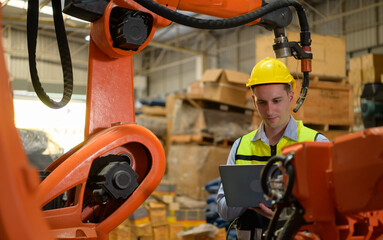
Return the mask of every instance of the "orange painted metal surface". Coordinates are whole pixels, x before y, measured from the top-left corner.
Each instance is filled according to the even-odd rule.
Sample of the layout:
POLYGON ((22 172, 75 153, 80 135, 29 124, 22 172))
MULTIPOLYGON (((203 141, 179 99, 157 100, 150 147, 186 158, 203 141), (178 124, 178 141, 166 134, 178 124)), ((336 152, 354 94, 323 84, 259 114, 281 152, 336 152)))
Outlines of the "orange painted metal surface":
POLYGON ((64 208, 45 211, 46 218, 51 228, 55 230, 56 237, 64 239, 64 235, 76 236, 76 232, 87 233, 86 237, 97 236, 99 238, 107 234, 116 227, 138 208, 157 186, 161 180, 165 170, 165 155, 161 144, 155 135, 146 129, 135 124, 124 124, 111 127, 96 134, 88 140, 76 151, 69 156, 63 156, 67 159, 58 159, 61 164, 53 164, 54 168, 47 168, 54 171, 40 184, 39 193, 41 207, 64 192, 74 187, 78 186, 76 192, 78 199, 73 206, 64 208), (134 192, 116 211, 99 223, 88 223, 86 220, 86 210, 83 202, 88 196, 85 190, 86 183, 91 165, 95 158, 108 155, 115 152, 128 154, 132 160, 132 167, 140 176, 144 176, 139 179, 139 186, 134 192), (147 150, 149 154, 145 154, 147 150))
MULTIPOLYGON (((208 1, 204 0, 180 0, 179 4, 176 9, 189 11, 197 13, 214 16, 222 18, 229 18, 248 13, 262 7, 262 1, 260 0, 253 1, 249 0, 243 1, 219 0, 212 0, 208 1)), ((257 23, 261 20, 259 19, 247 25, 252 25, 257 23)))
POLYGON ((332 186, 334 189, 334 193, 338 211, 345 213, 352 213, 362 211, 367 211, 379 209, 383 209, 383 127, 371 128, 354 134, 338 137, 334 142, 334 146, 332 149, 332 159, 330 169, 332 177, 332 186))
MULTIPOLYGON (((295 144, 284 148, 283 154, 295 153, 293 162, 296 178, 292 193, 305 210, 304 219, 308 224, 301 227, 301 230, 313 233, 323 239, 343 239, 347 240, 366 239, 379 239, 383 237, 383 126, 339 137, 331 143, 308 142, 295 144)), ((301 239, 302 235, 297 235, 296 239, 301 239)))
POLYGON ((14 114, 12 94, 12 90, 9 82, 9 78, 4 57, 4 51, 2 41, 1 8, 0 10, 0 111, 0 188, 2 192, 0 199, 0 239, 15 240, 25 239, 32 240, 42 240, 53 239, 53 235, 49 231, 48 226, 38 205, 37 190, 39 183, 39 176, 35 168, 31 167, 24 152, 21 141, 14 123, 14 114))
MULTIPOLYGON (((168 25, 172 22, 155 14, 138 4, 132 0, 111 0, 107 6, 102 17, 94 23, 91 23, 91 30, 90 34, 91 38, 98 47, 100 49, 108 56, 111 58, 118 58, 126 56, 131 56, 139 52, 146 47, 153 37, 157 27, 163 27, 168 25), (153 25, 150 31, 149 35, 145 41, 137 50, 133 51, 128 51, 113 47, 113 43, 110 31, 110 23, 109 23, 112 11, 116 7, 126 8, 150 14, 153 19, 153 25)), ((176 6, 178 3, 178 1, 168 1, 168 4, 173 4, 168 6, 171 10, 176 10, 176 6)))
POLYGON ((112 58, 103 53, 94 43, 93 40, 90 40, 89 51, 88 83, 87 88, 87 106, 85 130, 85 137, 87 138, 94 133, 112 126, 112 124, 119 122, 135 122, 135 117, 134 96, 132 56, 117 58, 112 58))

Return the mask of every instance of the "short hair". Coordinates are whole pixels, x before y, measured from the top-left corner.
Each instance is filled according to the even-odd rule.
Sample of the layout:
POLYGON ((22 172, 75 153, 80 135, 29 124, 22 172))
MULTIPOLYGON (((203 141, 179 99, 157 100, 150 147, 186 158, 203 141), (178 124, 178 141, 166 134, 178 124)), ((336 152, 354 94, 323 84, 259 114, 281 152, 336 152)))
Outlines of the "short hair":
MULTIPOLYGON (((291 90, 292 92, 292 87, 291 83, 270 83, 273 84, 281 84, 285 85, 283 86, 286 92, 289 93, 291 90)), ((251 88, 252 91, 254 91, 254 88, 259 85, 252 85, 251 88)), ((268 85, 266 84, 259 84, 262 85, 268 85)))

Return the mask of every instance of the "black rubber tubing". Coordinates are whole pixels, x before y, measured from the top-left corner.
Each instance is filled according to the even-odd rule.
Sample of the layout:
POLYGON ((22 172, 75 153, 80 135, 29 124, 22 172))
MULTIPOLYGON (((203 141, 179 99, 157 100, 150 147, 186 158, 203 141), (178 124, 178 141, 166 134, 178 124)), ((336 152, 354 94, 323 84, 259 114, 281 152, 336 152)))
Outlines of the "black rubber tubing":
POLYGON ((204 29, 221 29, 232 28, 240 26, 251 22, 273 11, 284 7, 293 6, 297 11, 298 16, 302 32, 309 31, 309 26, 307 20, 306 15, 303 8, 301 4, 296 1, 292 0, 284 0, 274 1, 268 4, 261 8, 255 10, 246 14, 226 19, 210 20, 191 17, 169 9, 166 7, 152 0, 133 0, 144 7, 149 10, 160 16, 177 23, 191 27, 195 28, 204 29))
POLYGON ((27 23, 27 35, 28 45, 29 65, 32 84, 37 95, 44 104, 51 108, 58 109, 64 107, 70 101, 73 90, 73 75, 71 59, 65 28, 61 11, 61 0, 52 0, 53 15, 56 34, 63 74, 64 87, 63 96, 60 102, 57 102, 53 100, 47 95, 40 82, 36 66, 36 50, 38 26, 39 8, 39 1, 33 0, 28 0, 27 23))

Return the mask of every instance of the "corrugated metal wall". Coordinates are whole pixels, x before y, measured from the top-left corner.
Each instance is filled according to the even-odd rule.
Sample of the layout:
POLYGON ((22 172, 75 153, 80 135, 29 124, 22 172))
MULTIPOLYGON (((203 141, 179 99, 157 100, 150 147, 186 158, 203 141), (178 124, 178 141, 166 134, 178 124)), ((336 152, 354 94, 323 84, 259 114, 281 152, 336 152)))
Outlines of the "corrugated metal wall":
MULTIPOLYGON (((36 51, 37 61, 37 70, 44 89, 49 92, 61 92, 63 88, 62 84, 63 80, 63 76, 60 61, 55 34, 53 32, 39 34, 37 41, 37 47, 36 51)), ((30 78, 27 48, 27 36, 25 30, 16 28, 8 27, 5 48, 5 52, 9 55, 8 60, 8 65, 9 73, 14 89, 19 90, 33 91, 30 78)), ((84 94, 84 89, 86 88, 87 74, 88 44, 84 41, 75 41, 71 40, 69 44, 72 60, 74 80, 74 94, 84 94)))

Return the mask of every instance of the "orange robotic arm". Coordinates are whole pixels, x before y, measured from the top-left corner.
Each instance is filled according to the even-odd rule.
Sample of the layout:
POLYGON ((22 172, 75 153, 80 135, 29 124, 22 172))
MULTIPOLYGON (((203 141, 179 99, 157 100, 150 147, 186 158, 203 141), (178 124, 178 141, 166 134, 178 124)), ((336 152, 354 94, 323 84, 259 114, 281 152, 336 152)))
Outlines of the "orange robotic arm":
MULTIPOLYGON (((38 187, 33 185, 36 178, 26 166, 25 157, 19 141, 13 137, 16 133, 13 123, 4 118, 1 123, 12 128, 0 136, 1 147, 4 149, 1 162, 7 164, 15 161, 25 168, 22 174, 16 171, 14 175, 1 174, 8 177, 1 182, 16 182, 17 185, 8 184, 18 190, 12 196, 15 201, 25 197, 24 184, 32 184, 28 191, 35 201, 30 201, 31 205, 16 201, 20 205, 15 206, 19 214, 15 214, 11 219, 22 218, 22 210, 29 207, 31 211, 25 214, 25 218, 33 228, 25 228, 31 239, 38 233, 42 240, 53 236, 58 239, 108 239, 108 233, 126 219, 134 210, 138 208, 158 185, 165 171, 165 156, 161 144, 154 134, 146 129, 135 124, 132 55, 142 50, 151 40, 157 27, 167 26, 172 21, 191 22, 194 27, 207 26, 214 29, 232 27, 244 24, 261 24, 270 29, 277 29, 275 38, 280 39, 274 47, 279 54, 292 55, 303 60, 305 74, 310 71, 310 37, 307 23, 302 7, 295 1, 275 1, 264 7, 261 0, 251 1, 223 0, 201 1, 162 0, 158 2, 162 8, 158 8, 157 3, 151 1, 138 3, 131 0, 111 0, 85 1, 66 1, 65 12, 92 22, 90 35, 85 136, 85 141, 66 153, 47 168, 47 175, 38 187), (287 42, 282 28, 290 23, 288 6, 297 7, 302 29, 302 48, 296 44, 287 42), (163 10, 170 10, 178 9, 227 18, 217 22, 210 20, 189 21, 183 17, 170 15, 165 18, 160 16, 163 10), (44 210, 45 220, 52 232, 48 233, 46 223, 42 222, 40 213, 35 205, 36 200, 44 210), (7 153, 10 149, 17 154, 12 157, 7 153)), ((1 205, 1 239, 20 239, 15 226, 5 221, 8 214, 6 202, 1 205)), ((1 109, 3 115, 12 117, 12 104, 9 97, 4 101, 0 101, 7 106, 1 109)), ((2 75, 1 81, 3 96, 8 96, 9 92, 7 76, 2 75)), ((16 164, 8 164, 16 169, 16 164)), ((2 197, 3 200, 13 201, 2 197)))

